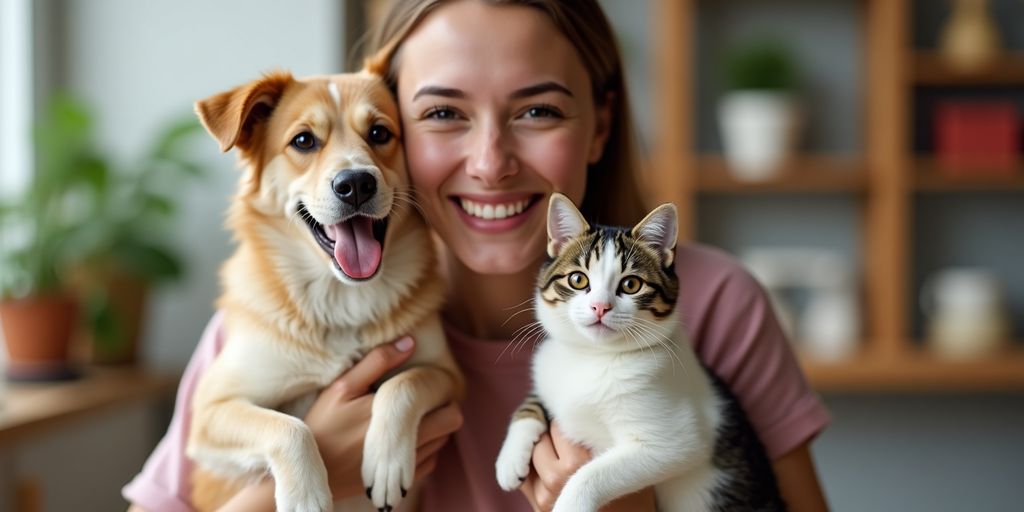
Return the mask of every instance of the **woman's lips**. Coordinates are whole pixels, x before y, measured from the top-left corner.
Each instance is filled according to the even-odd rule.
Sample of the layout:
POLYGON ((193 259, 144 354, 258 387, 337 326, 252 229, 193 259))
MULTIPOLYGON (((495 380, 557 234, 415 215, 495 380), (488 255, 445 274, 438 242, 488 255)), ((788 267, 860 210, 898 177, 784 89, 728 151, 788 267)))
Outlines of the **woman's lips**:
POLYGON ((501 233, 517 228, 527 221, 543 194, 519 194, 500 196, 478 196, 474 195, 458 196, 449 196, 458 215, 468 226, 477 231, 492 234, 501 233))

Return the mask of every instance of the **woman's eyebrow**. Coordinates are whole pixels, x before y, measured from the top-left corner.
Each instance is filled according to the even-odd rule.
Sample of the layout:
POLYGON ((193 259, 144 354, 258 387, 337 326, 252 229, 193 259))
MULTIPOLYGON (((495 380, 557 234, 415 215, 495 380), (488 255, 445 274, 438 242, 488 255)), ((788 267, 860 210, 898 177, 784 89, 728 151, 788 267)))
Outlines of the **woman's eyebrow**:
POLYGON ((439 96, 443 97, 461 99, 466 97, 465 93, 459 89, 436 86, 424 86, 415 93, 413 97, 414 101, 421 96, 428 95, 439 96))
POLYGON ((560 92, 570 97, 574 97, 572 93, 568 88, 563 85, 553 81, 548 81, 521 88, 511 93, 510 98, 515 99, 525 98, 549 92, 560 92))

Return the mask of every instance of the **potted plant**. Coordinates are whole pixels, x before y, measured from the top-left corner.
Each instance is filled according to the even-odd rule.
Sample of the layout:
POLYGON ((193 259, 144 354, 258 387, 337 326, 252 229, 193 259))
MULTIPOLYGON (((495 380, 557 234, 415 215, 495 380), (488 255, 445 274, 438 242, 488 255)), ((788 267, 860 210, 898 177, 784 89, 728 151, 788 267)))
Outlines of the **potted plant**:
POLYGON ((795 66, 790 52, 780 43, 768 39, 733 48, 726 57, 727 92, 720 100, 718 112, 726 160, 730 169, 738 180, 753 181, 769 179, 776 175, 794 147, 798 125, 798 111, 795 93, 797 79, 795 66))
POLYGON ((87 225, 88 203, 94 189, 107 175, 107 162, 94 151, 90 138, 91 120, 87 112, 67 97, 59 96, 54 98, 41 122, 36 126, 38 150, 36 172, 24 192, 17 197, 5 198, 0 207, 0 269, 0 321, 8 354, 8 375, 13 378, 38 379, 67 377, 72 373, 67 364, 70 338, 75 326, 80 307, 69 283, 69 269, 85 258, 85 249, 73 242, 87 225))
POLYGON ((192 114, 163 126, 144 154, 125 166, 112 169, 108 179, 94 189, 96 197, 89 227, 81 232, 81 244, 90 250, 77 274, 76 283, 84 299, 86 320, 85 341, 92 362, 110 364, 131 363, 135 361, 147 295, 150 287, 180 278, 183 267, 182 258, 167 241, 171 224, 178 210, 178 202, 187 181, 202 176, 206 171, 198 164, 182 156, 191 138, 203 130, 192 114))
POLYGON ((184 180, 204 173, 199 165, 181 157, 184 142, 202 129, 192 116, 166 126, 143 155, 127 166, 115 168, 93 143, 93 119, 87 107, 68 95, 54 95, 47 114, 36 127, 37 166, 34 178, 24 194, 0 206, 0 223, 4 234, 0 257, 4 270, 0 276, 0 316, 10 357, 9 375, 51 379, 69 373, 68 363, 70 337, 75 331, 77 316, 85 320, 79 333, 93 362, 132 362, 148 286, 180 276, 182 259, 163 242, 184 180), (39 329, 46 332, 26 332, 22 329, 39 329))

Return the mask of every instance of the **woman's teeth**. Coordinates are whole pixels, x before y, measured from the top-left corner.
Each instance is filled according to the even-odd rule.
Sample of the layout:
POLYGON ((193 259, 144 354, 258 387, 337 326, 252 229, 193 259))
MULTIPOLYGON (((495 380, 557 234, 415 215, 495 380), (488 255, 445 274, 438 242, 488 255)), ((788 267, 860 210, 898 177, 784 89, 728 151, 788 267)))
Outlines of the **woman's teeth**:
POLYGON ((516 202, 504 204, 485 204, 479 203, 466 199, 460 199, 462 209, 471 216, 488 220, 499 220, 519 214, 529 205, 529 200, 523 200, 516 202))

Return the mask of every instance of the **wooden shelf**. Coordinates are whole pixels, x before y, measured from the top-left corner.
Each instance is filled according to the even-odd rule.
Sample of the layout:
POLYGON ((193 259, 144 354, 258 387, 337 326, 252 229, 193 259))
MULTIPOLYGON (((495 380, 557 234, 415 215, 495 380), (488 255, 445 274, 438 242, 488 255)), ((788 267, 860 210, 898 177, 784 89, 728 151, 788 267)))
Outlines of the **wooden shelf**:
POLYGON ((732 174, 724 158, 716 155, 709 155, 698 158, 697 167, 698 171, 697 186, 699 192, 729 194, 736 194, 770 192, 777 193, 840 193, 847 192, 860 193, 867 190, 867 178, 863 163, 857 159, 834 156, 816 155, 798 157, 787 163, 779 176, 769 180, 756 182, 737 180, 732 174))
POLYGON ((179 375, 171 372, 158 372, 137 367, 96 367, 87 369, 83 377, 78 380, 47 383, 9 383, 4 403, 0 407, 0 446, 34 435, 61 424, 97 413, 113 407, 121 406, 147 399, 172 397, 179 380, 179 375))
POLYGON ((651 6, 652 100, 658 107, 652 147, 650 194, 658 201, 674 201, 679 208, 681 238, 696 239, 701 195, 788 194, 856 194, 862 197, 858 233, 863 278, 865 331, 871 342, 860 356, 841 363, 804 362, 812 383, 821 391, 905 392, 964 391, 1024 391, 1024 349, 981 361, 963 362, 947 361, 924 352, 910 338, 914 292, 909 285, 914 272, 914 228, 928 219, 913 219, 915 192, 1024 191, 1024 161, 1008 177, 976 176, 953 179, 941 173, 934 158, 915 158, 912 152, 916 86, 1024 86, 1024 52, 1009 53, 985 69, 963 74, 947 66, 935 52, 923 52, 910 48, 913 4, 910 0, 877 0, 863 3, 861 80, 864 100, 863 149, 851 157, 824 155, 800 155, 787 165, 781 177, 754 184, 733 179, 722 156, 697 154, 698 95, 693 74, 702 70, 697 64, 698 0, 656 0, 651 6))
POLYGON ((1024 191, 1024 160, 1009 168, 997 169, 984 169, 980 168, 968 175, 960 176, 951 176, 943 170, 935 158, 922 158, 917 161, 915 166, 914 185, 917 190, 923 192, 969 192, 973 191, 986 192, 1005 192, 1024 191))
POLYGON ((1008 54, 981 69, 970 72, 963 72, 950 67, 939 54, 932 52, 917 52, 913 58, 913 71, 912 80, 917 85, 946 86, 968 85, 979 86, 991 85, 1006 86, 1024 86, 1024 53, 1008 54))
MULTIPOLYGON (((1009 349, 998 355, 982 359, 964 361, 943 359, 922 349, 908 348, 903 352, 886 356, 869 352, 842 362, 830 363, 803 358, 801 363, 813 387, 822 392, 1024 392, 1024 349, 1017 348, 1009 349)), ((902 344, 909 348, 915 344, 909 340, 902 344)))

